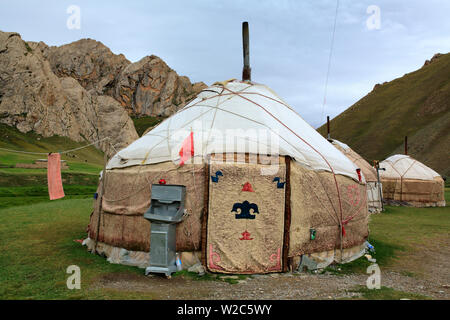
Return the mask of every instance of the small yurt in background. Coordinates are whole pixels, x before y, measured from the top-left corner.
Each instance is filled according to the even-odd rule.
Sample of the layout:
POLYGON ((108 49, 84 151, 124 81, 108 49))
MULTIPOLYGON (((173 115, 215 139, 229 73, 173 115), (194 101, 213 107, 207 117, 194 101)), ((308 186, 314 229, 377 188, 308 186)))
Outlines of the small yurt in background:
POLYGON ((445 206, 444 189, 444 180, 437 172, 418 161, 407 155, 398 154, 390 157, 379 163, 381 168, 386 170, 380 172, 380 176, 383 186, 383 198, 390 204, 410 205, 418 207, 439 206, 445 206))
POLYGON ((363 158, 346 144, 334 139, 328 139, 334 146, 348 157, 361 171, 365 178, 367 186, 368 208, 369 212, 374 213, 378 213, 382 211, 382 186, 381 182, 378 182, 376 169, 373 167, 363 158))

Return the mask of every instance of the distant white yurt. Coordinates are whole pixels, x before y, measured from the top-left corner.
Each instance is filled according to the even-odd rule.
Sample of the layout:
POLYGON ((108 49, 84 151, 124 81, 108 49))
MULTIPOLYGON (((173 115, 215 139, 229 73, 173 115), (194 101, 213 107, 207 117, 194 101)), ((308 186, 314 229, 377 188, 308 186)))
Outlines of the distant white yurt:
POLYGON ((398 154, 390 157, 381 162, 379 167, 385 169, 385 171, 380 171, 380 175, 383 186, 383 198, 393 204, 405 204, 419 207, 436 206, 445 206, 444 189, 444 180, 437 172, 418 161, 407 155, 398 154))
POLYGON ((358 178, 357 166, 325 139, 267 86, 248 81, 232 80, 215 84, 204 90, 186 106, 111 158, 102 177, 89 227, 89 249, 109 257, 110 261, 144 266, 148 261, 150 246, 150 222, 142 217, 150 205, 151 185, 161 181, 186 187, 185 219, 176 226, 176 249, 182 257, 197 255, 206 269, 212 272, 247 274, 277 272, 298 268, 302 261, 313 260, 321 267, 334 261, 347 262, 363 255, 368 232, 368 217, 366 181, 358 178), (192 139, 192 157, 180 163, 180 150, 187 138, 192 139))
POLYGON ((335 147, 343 153, 358 167, 365 178, 367 186, 368 206, 369 212, 374 213, 378 213, 382 211, 382 184, 378 182, 377 173, 375 168, 371 166, 368 162, 346 144, 334 139, 328 139, 335 147))

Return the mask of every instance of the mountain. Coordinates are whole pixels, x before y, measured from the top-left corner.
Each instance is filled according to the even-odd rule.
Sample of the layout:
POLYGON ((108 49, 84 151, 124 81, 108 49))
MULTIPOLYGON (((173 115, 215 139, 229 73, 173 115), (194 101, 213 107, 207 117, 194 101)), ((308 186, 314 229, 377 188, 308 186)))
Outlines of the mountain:
MULTIPOLYGON (((450 176, 450 54, 435 54, 432 59, 426 61, 422 68, 389 82, 375 85, 372 91, 345 111, 330 121, 331 137, 350 145, 357 152, 370 162, 375 159, 382 160, 390 155, 404 152, 404 137, 408 135, 408 154, 432 168, 444 176, 450 176)), ((317 129, 322 135, 326 136, 326 124, 317 129)))
POLYGON ((41 46, 42 54, 49 62, 54 73, 60 77, 69 76, 75 79, 88 91, 101 95, 107 95, 112 97, 116 100, 127 110, 130 115, 139 116, 168 116, 180 109, 189 101, 193 99, 206 85, 201 82, 192 84, 188 77, 180 76, 161 59, 154 55, 144 57, 139 62, 131 63, 122 54, 116 55, 100 42, 90 39, 82 39, 72 43, 58 47, 41 46))
POLYGON ((32 131, 45 137, 56 135, 66 137, 78 142, 86 141, 93 142, 109 137, 114 148, 105 140, 97 146, 102 150, 111 153, 126 146, 138 138, 131 116, 168 116, 181 108, 206 86, 204 83, 191 84, 188 78, 180 76, 162 60, 155 56, 148 56, 135 63, 128 61, 122 54, 116 55, 100 42, 90 39, 84 39, 62 46, 49 46, 42 42, 25 42, 18 33, 0 31, 0 123, 15 127, 23 133, 32 131))
MULTIPOLYGON (((111 143, 118 149, 125 147, 138 137, 132 121, 122 106, 116 100, 109 96, 92 94, 82 87, 76 79, 65 76, 59 77, 53 73, 50 64, 41 53, 42 44, 29 44, 21 39, 20 34, 0 32, 0 122, 15 127, 23 133, 33 131, 45 137, 49 137, 54 135, 67 137, 77 142, 85 141, 94 142, 107 137, 111 137, 111 143)), ((104 151, 113 151, 109 146, 109 142, 105 140, 98 145, 104 151)))

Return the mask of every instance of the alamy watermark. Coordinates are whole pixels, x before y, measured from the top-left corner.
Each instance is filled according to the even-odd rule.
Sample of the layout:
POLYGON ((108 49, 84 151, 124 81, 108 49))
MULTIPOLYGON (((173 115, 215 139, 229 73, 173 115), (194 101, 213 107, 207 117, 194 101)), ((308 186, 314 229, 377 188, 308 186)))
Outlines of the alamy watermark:
POLYGON ((72 275, 68 277, 66 284, 68 289, 72 290, 75 289, 81 289, 81 271, 79 266, 75 265, 70 265, 65 272, 72 275))
POLYGON ((66 13, 70 15, 67 19, 66 21, 66 25, 69 30, 77 29, 81 29, 81 9, 79 6, 75 5, 69 5, 71 6, 67 7, 66 13))
POLYGON ((368 289, 380 289, 381 287, 381 271, 377 263, 371 265, 367 268, 366 273, 370 274, 366 282, 366 285, 368 289))
POLYGON ((381 27, 381 10, 379 6, 375 5, 371 5, 367 7, 366 13, 370 15, 366 21, 366 25, 369 30, 379 30, 381 27))
POLYGON ((180 148, 187 137, 193 132, 193 138, 195 155, 188 163, 200 164, 209 161, 208 155, 226 155, 214 157, 214 163, 227 163, 242 162, 254 164, 262 164, 261 171, 261 175, 272 175, 277 173, 279 169, 280 143, 281 135, 277 129, 260 128, 256 129, 252 128, 247 129, 241 128, 229 128, 222 130, 207 127, 200 121, 194 121, 191 128, 187 128, 170 132, 168 144, 170 151, 172 161, 177 165, 180 160, 180 148))

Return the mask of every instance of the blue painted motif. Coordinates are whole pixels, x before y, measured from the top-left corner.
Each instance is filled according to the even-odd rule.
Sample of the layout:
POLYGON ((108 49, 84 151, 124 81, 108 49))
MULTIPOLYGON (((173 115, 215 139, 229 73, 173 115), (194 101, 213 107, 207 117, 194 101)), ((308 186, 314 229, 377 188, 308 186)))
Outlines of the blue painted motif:
POLYGON ((255 214, 257 213, 259 214, 258 206, 254 203, 250 203, 246 200, 242 203, 235 203, 232 208, 231 212, 238 212, 239 208, 241 212, 239 214, 235 214, 235 218, 238 219, 255 219, 255 214), (250 210, 253 210, 253 214, 250 213, 250 210))
POLYGON ((211 176, 212 182, 217 183, 219 180, 219 176, 223 176, 223 173, 221 171, 217 171, 215 175, 216 176, 211 176))
POLYGON ((273 182, 277 181, 277 188, 284 188, 285 182, 280 182, 280 178, 279 177, 275 177, 273 180, 273 182))

